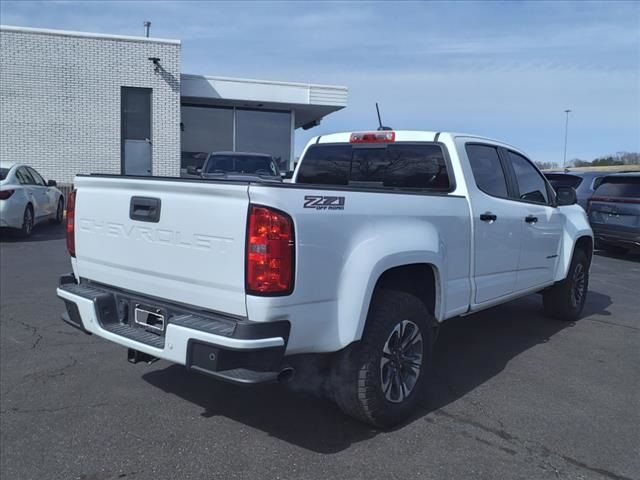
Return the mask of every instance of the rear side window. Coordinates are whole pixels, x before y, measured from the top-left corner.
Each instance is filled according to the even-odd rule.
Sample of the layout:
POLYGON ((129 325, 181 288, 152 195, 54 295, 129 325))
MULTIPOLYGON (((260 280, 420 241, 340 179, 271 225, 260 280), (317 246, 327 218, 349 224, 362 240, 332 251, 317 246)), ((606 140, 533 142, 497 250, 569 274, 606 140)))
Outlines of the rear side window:
POLYGON ((604 179, 606 177, 597 177, 593 180, 593 184, 592 189, 595 190, 598 188, 604 179))
POLYGON ((377 188, 393 188, 450 190, 451 184, 442 147, 435 144, 394 144, 383 146, 354 148, 350 145, 341 145, 313 146, 309 148, 301 164, 297 179, 297 183, 305 183, 331 185, 348 185, 377 188))
POLYGON ((594 193, 595 196, 616 197, 623 197, 640 198, 640 176, 629 176, 627 177, 605 177, 600 185, 594 193))
POLYGON ((508 151, 508 155, 516 177, 519 191, 519 199, 526 201, 544 204, 548 204, 548 195, 545 181, 542 176, 534 166, 524 157, 514 152, 508 151))
POLYGON ((506 178, 500 160, 497 149, 494 147, 485 145, 467 144, 466 150, 477 187, 489 195, 500 197, 508 197, 506 178))
POLYGON ((561 186, 568 186, 577 189, 582 182, 583 178, 575 175, 563 174, 546 174, 545 176, 550 183, 554 188, 561 186))
POLYGON ((35 184, 35 181, 24 167, 20 167, 16 172, 16 177, 17 177, 20 184, 24 185, 35 184))

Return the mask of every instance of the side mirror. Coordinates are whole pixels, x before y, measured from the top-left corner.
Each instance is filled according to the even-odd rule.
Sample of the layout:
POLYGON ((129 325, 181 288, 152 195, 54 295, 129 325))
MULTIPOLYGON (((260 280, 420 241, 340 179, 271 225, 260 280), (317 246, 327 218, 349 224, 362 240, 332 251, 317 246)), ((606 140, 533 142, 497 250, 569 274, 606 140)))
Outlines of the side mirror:
POLYGON ((57 182, 54 180, 48 180, 47 185, 47 186, 51 187, 55 187, 57 186, 57 182))
POLYGON ((200 175, 201 171, 202 170, 194 166, 188 166, 187 169, 187 173, 191 175, 200 175))
POLYGON ((577 197, 576 192, 574 188, 569 186, 559 186, 555 189, 556 191, 556 197, 557 205, 560 206, 572 205, 577 203, 577 197))
POLYGON ((293 176, 294 171, 289 171, 281 173, 281 177, 284 179, 291 179, 293 176))

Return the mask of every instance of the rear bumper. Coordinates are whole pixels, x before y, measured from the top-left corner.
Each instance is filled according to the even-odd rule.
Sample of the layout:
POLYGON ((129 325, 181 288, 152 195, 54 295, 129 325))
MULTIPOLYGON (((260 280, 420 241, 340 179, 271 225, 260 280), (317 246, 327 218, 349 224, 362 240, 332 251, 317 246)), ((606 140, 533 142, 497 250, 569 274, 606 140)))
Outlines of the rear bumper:
POLYGON ((261 383, 276 380, 282 363, 290 330, 289 322, 283 321, 266 323, 249 321, 206 312, 133 293, 90 283, 77 284, 72 276, 63 276, 56 293, 65 303, 67 310, 62 320, 86 333, 96 335, 123 346, 157 358, 184 365, 189 369, 224 380, 240 384, 261 383), (130 321, 132 308, 139 305, 154 305, 165 315, 167 323, 162 334, 154 333, 130 321))
POLYGON ((0 201, 0 227, 7 228, 14 228, 18 229, 22 227, 24 211, 24 207, 10 197, 9 199, 0 201))

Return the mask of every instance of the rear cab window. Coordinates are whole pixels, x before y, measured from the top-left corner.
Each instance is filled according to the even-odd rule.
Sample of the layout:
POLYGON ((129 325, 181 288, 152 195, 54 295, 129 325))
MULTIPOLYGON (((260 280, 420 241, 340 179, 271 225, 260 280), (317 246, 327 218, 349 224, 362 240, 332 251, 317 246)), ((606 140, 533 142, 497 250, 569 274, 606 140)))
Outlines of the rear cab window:
POLYGON ((302 160, 297 174, 296 183, 322 185, 349 186, 359 188, 446 191, 450 191, 453 186, 443 148, 440 144, 432 143, 397 143, 378 145, 326 144, 313 145, 308 148, 302 160))

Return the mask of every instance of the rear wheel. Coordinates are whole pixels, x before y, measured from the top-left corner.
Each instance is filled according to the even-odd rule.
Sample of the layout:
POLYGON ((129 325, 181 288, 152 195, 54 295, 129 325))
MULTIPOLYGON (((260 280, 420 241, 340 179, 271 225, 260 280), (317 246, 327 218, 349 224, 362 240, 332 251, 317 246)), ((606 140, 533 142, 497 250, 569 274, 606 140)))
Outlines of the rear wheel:
POLYGON ((403 292, 382 290, 375 294, 361 341, 345 349, 337 358, 332 377, 332 387, 336 402, 345 413, 362 421, 378 427, 391 427, 404 421, 417 406, 424 386, 425 372, 430 359, 432 344, 432 318, 424 304, 416 296, 403 292))
POLYGON ((581 249, 577 249, 574 253, 566 279, 555 285, 544 293, 543 300, 545 313, 550 316, 561 320, 570 321, 575 321, 580 315, 583 309, 586 299, 588 289, 589 271, 589 260, 586 253, 581 249))
POLYGON ((64 202, 62 197, 61 196, 58 202, 56 211, 56 215, 53 221, 54 221, 55 224, 61 224, 63 220, 64 214, 64 202))
POLYGON ((20 233, 23 238, 28 238, 32 233, 34 225, 34 220, 33 209, 31 205, 32 204, 28 204, 25 209, 23 216, 23 221, 22 226, 20 230, 20 233))

